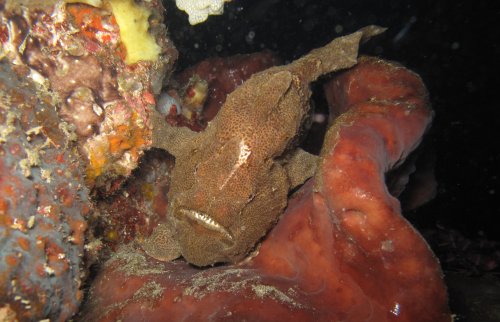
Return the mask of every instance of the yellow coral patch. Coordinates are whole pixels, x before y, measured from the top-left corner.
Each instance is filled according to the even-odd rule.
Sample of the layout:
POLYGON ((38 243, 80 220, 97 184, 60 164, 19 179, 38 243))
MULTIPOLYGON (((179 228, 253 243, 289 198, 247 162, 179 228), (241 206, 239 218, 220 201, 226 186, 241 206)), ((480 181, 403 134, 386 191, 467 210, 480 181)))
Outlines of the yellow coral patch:
POLYGON ((148 31, 149 27, 148 19, 151 13, 148 9, 137 4, 132 0, 109 0, 115 18, 120 29, 120 34, 121 40, 126 49, 126 57, 125 62, 128 64, 133 64, 141 60, 152 61, 156 60, 160 52, 160 48, 153 37, 148 31))

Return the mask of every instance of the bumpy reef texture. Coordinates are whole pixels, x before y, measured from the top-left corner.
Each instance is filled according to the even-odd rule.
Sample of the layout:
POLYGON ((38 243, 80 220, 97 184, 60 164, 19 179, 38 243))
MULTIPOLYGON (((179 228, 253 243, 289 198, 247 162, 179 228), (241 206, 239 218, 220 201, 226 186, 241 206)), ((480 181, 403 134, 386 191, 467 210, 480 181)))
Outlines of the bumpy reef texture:
POLYGON ((96 206, 99 212, 99 221, 94 229, 101 232, 103 246, 108 246, 112 249, 135 239, 140 240, 150 236, 154 227, 166 217, 168 205, 167 193, 170 185, 171 173, 174 163, 174 159, 164 151, 154 149, 147 152, 140 162, 139 166, 126 181, 119 193, 96 201, 96 206))
POLYGON ((16 75, 5 62, 0 62, 0 292, 0 321, 23 321, 50 318, 56 320, 66 320, 75 313, 83 296, 80 286, 85 273, 82 269, 82 257, 84 249, 86 219, 90 214, 88 191, 83 184, 83 175, 80 170, 76 148, 64 133, 62 125, 50 103, 51 97, 37 96, 34 84, 26 78, 26 74, 16 75))
POLYGON ((141 248, 130 245, 121 249, 107 262, 91 288, 88 304, 81 319, 96 321, 159 321, 167 317, 173 320, 239 321, 243 320, 262 321, 282 320, 295 321, 450 321, 445 288, 438 263, 425 242, 401 215, 399 202, 387 192, 383 175, 402 162, 419 143, 432 118, 425 88, 418 76, 398 65, 373 58, 362 58, 358 65, 333 79, 331 85, 332 113, 338 115, 327 134, 318 171, 290 200, 285 213, 254 254, 239 264, 197 269, 181 260, 162 262, 147 256, 141 248))
MULTIPOLYGON (((185 128, 167 127, 162 116, 154 118, 155 130, 153 137, 153 146, 167 150, 176 157, 176 165, 172 174, 172 182, 169 194, 170 199, 168 222, 162 223, 159 229, 167 231, 166 226, 174 228, 181 255, 192 264, 203 266, 221 262, 235 262, 244 257, 273 225, 286 206, 289 191, 312 175, 316 159, 296 149, 297 139, 309 114, 310 82, 327 73, 350 67, 356 64, 359 43, 362 39, 381 32, 381 28, 372 26, 347 36, 341 37, 287 65, 273 67, 255 74, 229 94, 221 110, 205 131, 195 134, 185 128)), ((180 254, 173 254, 171 258, 176 258, 180 254)))
POLYGON ((166 35, 166 28, 162 23, 164 10, 159 0, 149 1, 117 0, 99 1, 52 1, 27 1, 23 7, 16 1, 6 1, 0 13, 0 38, 2 42, 2 54, 12 63, 29 69, 31 78, 41 86, 52 92, 53 104, 57 106, 58 113, 68 125, 68 130, 76 138, 86 171, 86 184, 91 188, 97 188, 106 194, 114 191, 136 166, 141 154, 151 145, 151 123, 149 117, 155 103, 154 96, 160 92, 163 78, 168 75, 177 57, 177 52, 166 35), (84 2, 100 6, 94 7, 80 2, 84 2))
MULTIPOLYGON (((82 295, 80 288, 90 261, 83 263, 85 235, 89 217, 90 207, 87 188, 96 196, 106 196, 119 189, 123 181, 137 165, 139 158, 150 147, 152 126, 149 117, 155 105, 155 95, 159 94, 164 77, 168 77, 178 53, 168 38, 162 21, 164 12, 160 1, 109 0, 101 1, 35 1, 0 1, 1 112, 0 117, 0 245, 0 320, 67 320, 77 311, 82 295), (25 81, 18 81, 16 74, 25 81)), ((94 256, 101 246, 97 240, 85 245, 86 255, 94 256)))

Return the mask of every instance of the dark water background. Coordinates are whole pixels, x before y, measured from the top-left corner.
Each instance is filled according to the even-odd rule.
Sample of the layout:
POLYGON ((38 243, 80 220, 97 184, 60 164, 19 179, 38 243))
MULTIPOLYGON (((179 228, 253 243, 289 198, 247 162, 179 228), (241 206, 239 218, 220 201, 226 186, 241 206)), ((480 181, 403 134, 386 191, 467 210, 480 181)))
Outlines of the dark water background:
POLYGON ((489 239, 500 240, 500 226, 495 224, 500 216, 500 194, 499 183, 500 143, 497 137, 500 132, 499 74, 500 70, 497 66, 500 55, 500 6, 494 1, 424 1, 394 0, 389 1, 357 0, 339 1, 327 0, 236 0, 226 5, 224 15, 209 17, 208 22, 193 27, 188 24, 186 15, 175 9, 174 0, 166 0, 167 22, 173 39, 180 52, 178 70, 210 56, 227 56, 239 53, 251 53, 267 48, 275 51, 286 60, 292 60, 338 36, 348 34, 366 25, 375 24, 388 27, 388 31, 366 47, 364 52, 400 62, 420 74, 428 87, 436 117, 427 141, 437 155, 436 175, 439 186, 436 198, 409 215, 420 229, 438 225, 455 229, 472 238, 481 235, 489 239))

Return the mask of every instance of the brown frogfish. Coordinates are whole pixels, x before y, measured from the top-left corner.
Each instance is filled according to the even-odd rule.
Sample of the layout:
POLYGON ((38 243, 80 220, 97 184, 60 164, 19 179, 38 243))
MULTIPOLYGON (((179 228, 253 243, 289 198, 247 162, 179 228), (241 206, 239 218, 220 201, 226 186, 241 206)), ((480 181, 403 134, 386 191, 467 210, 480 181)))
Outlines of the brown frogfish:
POLYGON ((273 67, 255 74, 230 94, 218 114, 203 132, 197 133, 185 128, 171 127, 164 121, 164 117, 157 113, 153 116, 153 146, 167 150, 176 157, 168 198, 169 202, 168 220, 160 224, 149 238, 142 243, 146 252, 157 259, 170 260, 182 255, 188 262, 198 266, 205 266, 220 262, 237 262, 250 252, 277 220, 285 208, 290 190, 301 184, 315 173, 316 158, 297 147, 299 137, 310 112, 310 84, 322 75, 351 67, 357 63, 358 48, 361 41, 381 32, 382 28, 370 26, 350 35, 338 38, 287 65, 273 67))

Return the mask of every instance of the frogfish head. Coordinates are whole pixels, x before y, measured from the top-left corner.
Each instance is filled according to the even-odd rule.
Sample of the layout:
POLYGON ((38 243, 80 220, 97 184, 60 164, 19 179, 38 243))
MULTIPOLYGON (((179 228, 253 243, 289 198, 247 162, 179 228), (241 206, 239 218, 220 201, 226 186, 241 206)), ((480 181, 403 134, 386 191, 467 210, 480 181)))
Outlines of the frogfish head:
POLYGON ((278 189, 276 183, 280 180, 274 174, 269 177, 265 176, 266 180, 259 180, 253 184, 250 180, 244 190, 233 187, 228 183, 224 189, 201 189, 193 188, 173 196, 170 205, 169 212, 183 256, 190 263, 199 266, 205 266, 217 263, 237 262, 250 252, 271 227, 285 207, 287 199, 287 189, 278 189))

